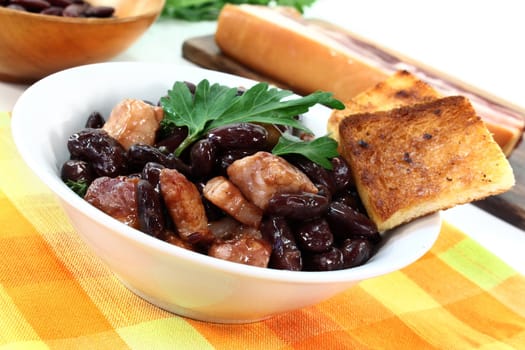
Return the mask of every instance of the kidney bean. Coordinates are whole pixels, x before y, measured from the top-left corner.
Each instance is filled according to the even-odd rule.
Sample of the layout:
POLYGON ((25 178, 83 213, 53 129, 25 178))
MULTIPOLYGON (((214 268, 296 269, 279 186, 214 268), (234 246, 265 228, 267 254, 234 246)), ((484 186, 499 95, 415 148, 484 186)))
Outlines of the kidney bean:
POLYGON ((336 191, 336 185, 332 173, 318 164, 302 156, 293 156, 288 158, 292 164, 296 166, 304 173, 305 173, 312 182, 317 185, 320 185, 326 189, 332 194, 336 191))
POLYGON ((144 166, 141 172, 141 178, 149 182, 152 186, 157 187, 159 183, 159 178, 161 170, 166 167, 161 164, 153 162, 149 162, 144 165, 144 166))
POLYGON ((45 9, 50 7, 51 5, 48 1, 42 0, 11 0, 11 4, 18 5, 24 7, 27 11, 34 12, 39 12, 45 9))
POLYGON ((96 111, 91 113, 88 117, 86 121, 85 128, 102 128, 105 123, 104 117, 98 112, 97 113, 96 111))
POLYGON ((107 6, 90 6, 84 11, 84 15, 87 17, 107 18, 112 16, 115 10, 113 7, 107 6))
POLYGON ((329 250, 335 240, 326 219, 316 219, 314 220, 308 221, 298 224, 298 226, 294 228, 294 233, 298 246, 304 251, 317 253, 329 250))
POLYGON ((277 193, 270 198, 265 212, 270 215, 283 216, 291 219, 300 220, 311 219, 320 217, 327 212, 329 204, 328 198, 324 196, 306 192, 302 192, 300 193, 277 193))
POLYGON ((22 11, 27 11, 23 6, 14 4, 10 4, 5 7, 13 10, 22 11))
POLYGON ((263 219, 261 223, 260 230, 263 238, 272 245, 272 252, 270 257, 269 266, 270 268, 297 271, 302 270, 302 259, 301 252, 297 246, 294 236, 286 220, 283 217, 271 216, 263 219))
POLYGON ((116 140, 111 137, 102 129, 98 129, 86 128, 70 136, 67 143, 68 150, 73 157, 89 162, 97 175, 101 176, 116 177, 114 176, 125 174, 127 170, 127 159, 125 150, 116 140))
POLYGON ((50 4, 54 6, 63 8, 73 3, 73 1, 71 0, 47 0, 50 4))
POLYGON ((326 217, 334 234, 340 239, 361 237, 369 240, 373 243, 377 243, 380 241, 381 237, 377 230, 375 225, 367 216, 340 202, 332 202, 329 207, 326 217))
POLYGON ((361 265, 370 259, 372 253, 373 247, 369 240, 363 239, 346 239, 342 244, 340 248, 343 255, 344 268, 348 268, 361 265))
POLYGON ((52 6, 50 7, 45 9, 40 12, 40 14, 58 16, 62 16, 62 11, 64 10, 60 7, 52 6))
POLYGON ((75 182, 84 182, 88 185, 92 182, 95 177, 93 170, 90 165, 86 161, 78 160, 67 160, 63 165, 61 169, 61 177, 64 182, 66 182, 69 180, 75 182))
POLYGON ((336 157, 332 158, 331 162, 333 167, 332 172, 335 185, 335 190, 338 192, 344 190, 350 186, 354 185, 353 176, 350 168, 346 162, 340 155, 336 157))
POLYGON ((235 149, 233 150, 227 150, 220 153, 217 165, 222 174, 226 173, 226 169, 235 161, 254 154, 258 151, 256 150, 235 149))
POLYGON ((336 193, 333 198, 333 202, 339 202, 348 206, 361 213, 366 214, 366 210, 363 205, 360 198, 358 193, 355 187, 350 186, 344 190, 336 193))
POLYGON ((267 132, 265 128, 259 125, 250 123, 237 123, 239 124, 234 124, 222 126, 209 131, 207 138, 216 144, 219 148, 228 150, 229 149, 248 149, 265 150, 267 147, 267 132))
POLYGON ((207 139, 201 139, 193 144, 190 155, 191 163, 191 171, 193 176, 200 179, 207 177, 211 174, 215 167, 216 161, 217 148, 214 143, 207 139))
POLYGON ((83 4, 73 3, 64 8, 62 15, 65 17, 85 17, 84 11, 88 8, 88 4, 83 4))
POLYGON ((338 248, 331 246, 329 250, 321 253, 311 254, 304 256, 304 266, 303 270, 310 271, 327 271, 338 270, 342 269, 344 265, 343 254, 338 248))
POLYGON ((188 131, 186 127, 175 127, 171 130, 169 135, 157 135, 158 140, 155 146, 159 148, 163 147, 170 153, 174 152, 177 148, 183 141, 187 137, 188 131))
POLYGON ((154 237, 162 239, 164 235, 165 229, 164 209, 162 203, 160 195, 150 183, 146 180, 139 180, 137 183, 136 197, 137 195, 137 212, 139 228, 142 231, 154 237))
POLYGON ((154 162, 163 165, 164 167, 177 170, 185 175, 191 174, 190 167, 181 160, 172 154, 167 155, 159 150, 159 149, 153 146, 142 144, 135 144, 128 149, 128 155, 130 167, 137 169, 143 169, 148 162, 154 162))

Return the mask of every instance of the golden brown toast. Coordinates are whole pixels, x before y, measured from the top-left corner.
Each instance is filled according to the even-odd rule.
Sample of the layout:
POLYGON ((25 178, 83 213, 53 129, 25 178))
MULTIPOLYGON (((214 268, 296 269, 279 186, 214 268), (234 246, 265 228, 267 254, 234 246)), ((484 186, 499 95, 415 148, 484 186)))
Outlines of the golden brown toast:
POLYGON ((507 159, 474 109, 467 98, 460 96, 451 96, 424 103, 379 112, 355 114, 341 121, 339 132, 342 155, 351 166, 359 194, 370 217, 382 232, 427 214, 504 192, 514 185, 514 175, 507 159))
POLYGON ((342 120, 348 116, 357 113, 384 111, 404 106, 430 101, 439 98, 440 94, 428 84, 424 82, 406 70, 402 70, 395 73, 375 86, 359 94, 350 100, 345 102, 345 110, 334 110, 329 118, 327 127, 328 131, 335 140, 339 141, 339 125, 342 120))

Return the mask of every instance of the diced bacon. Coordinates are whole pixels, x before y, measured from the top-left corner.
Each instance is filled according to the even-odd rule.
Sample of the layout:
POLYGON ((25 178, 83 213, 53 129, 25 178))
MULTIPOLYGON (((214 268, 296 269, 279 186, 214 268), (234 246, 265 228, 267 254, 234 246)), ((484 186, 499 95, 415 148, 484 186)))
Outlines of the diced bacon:
POLYGON ((107 133, 118 141, 125 149, 129 149, 134 144, 142 144, 153 145, 155 140, 155 136, 163 116, 163 112, 162 108, 153 106, 140 100, 130 99, 125 99, 114 107, 108 119, 103 128, 107 133))
POLYGON ((286 192, 290 193, 301 192, 317 193, 318 189, 316 187, 305 174, 282 158, 267 152, 257 152, 256 154, 239 159, 230 165, 227 169, 227 173, 231 182, 237 186, 245 197, 261 209, 265 210, 270 199, 274 194, 286 192))
POLYGON ((246 199, 238 188, 231 182, 223 176, 218 176, 208 181, 203 190, 204 197, 228 214, 243 224, 255 227, 259 227, 262 217, 262 210, 246 199))
POLYGON ((205 213, 205 209, 199 192, 195 185, 175 169, 163 168, 160 173, 159 180, 161 193, 170 215, 177 229, 179 236, 184 240, 193 244, 207 244, 213 240, 213 235, 208 229, 208 221, 205 213))
POLYGON ((227 240, 223 240, 219 239, 214 241, 208 251, 208 255, 217 258, 234 262, 261 267, 267 267, 268 265, 272 249, 270 244, 262 239, 258 238, 246 233, 244 233, 227 240))
POLYGON ((88 202, 112 217, 132 227, 138 228, 137 204, 136 199, 136 184, 138 180, 121 176, 116 178, 104 177, 100 177, 94 180, 89 187, 84 198, 88 202))

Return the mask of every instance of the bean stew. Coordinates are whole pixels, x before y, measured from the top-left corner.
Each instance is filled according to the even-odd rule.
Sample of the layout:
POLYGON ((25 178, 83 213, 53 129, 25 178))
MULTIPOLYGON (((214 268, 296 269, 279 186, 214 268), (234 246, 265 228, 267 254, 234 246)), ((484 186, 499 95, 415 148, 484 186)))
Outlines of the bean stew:
POLYGON ((168 129, 159 127, 165 112, 159 104, 140 100, 126 99, 115 106, 107 119, 96 111, 86 117, 85 127, 70 136, 66 144, 71 158, 62 165, 61 178, 66 184, 91 204, 114 218, 151 236, 171 244, 216 258, 255 266, 296 271, 325 271, 349 268, 366 263, 376 251, 381 236, 363 208, 354 184, 351 169, 340 155, 331 158, 332 168, 328 169, 299 154, 275 155, 271 152, 281 134, 288 133, 304 138, 312 137, 292 128, 263 123, 234 123, 212 129, 177 156, 174 151, 188 135, 187 127, 173 126, 168 129))

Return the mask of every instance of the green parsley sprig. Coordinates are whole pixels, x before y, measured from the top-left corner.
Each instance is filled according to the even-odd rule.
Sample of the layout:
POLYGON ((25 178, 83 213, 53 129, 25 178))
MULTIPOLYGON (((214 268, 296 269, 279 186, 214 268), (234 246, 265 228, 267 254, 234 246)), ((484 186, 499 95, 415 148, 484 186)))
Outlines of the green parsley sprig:
POLYGON ((192 21, 216 20, 222 8, 226 3, 239 4, 275 5, 295 7, 300 13, 303 13, 305 8, 309 6, 315 2, 315 0, 167 0, 164 7, 162 14, 163 17, 174 18, 192 21))
MULTIPOLYGON (((173 125, 188 128, 188 135, 174 152, 178 156, 189 146, 206 135, 208 131, 220 126, 244 122, 254 122, 289 126, 310 132, 296 117, 307 112, 311 106, 319 103, 335 109, 344 109, 344 104, 338 100, 333 98, 331 93, 318 91, 303 97, 292 99, 287 98, 294 94, 290 91, 272 88, 266 83, 259 83, 248 89, 241 95, 237 94, 237 89, 217 84, 210 84, 208 80, 204 79, 197 84, 194 95, 185 82, 176 82, 166 96, 162 98, 160 102, 165 114, 162 124, 163 128, 168 128, 173 125)), ((337 144, 327 136, 308 142, 290 136, 276 144, 278 154, 291 153, 297 153, 301 154, 325 167, 332 167, 326 162, 327 158, 337 155, 337 144)))

